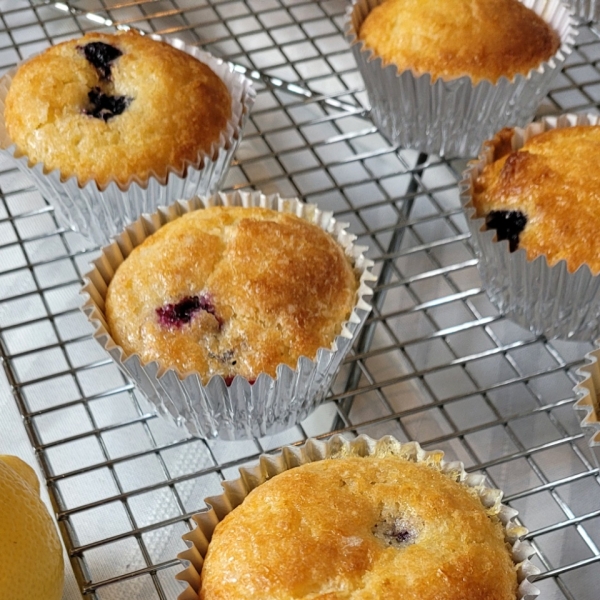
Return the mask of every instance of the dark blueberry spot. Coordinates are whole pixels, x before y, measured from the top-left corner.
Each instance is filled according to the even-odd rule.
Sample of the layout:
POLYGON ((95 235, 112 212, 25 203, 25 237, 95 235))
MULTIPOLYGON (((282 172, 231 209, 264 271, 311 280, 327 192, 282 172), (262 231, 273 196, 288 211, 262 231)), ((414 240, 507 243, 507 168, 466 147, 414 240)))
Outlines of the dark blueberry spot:
MULTIPOLYGON (((235 351, 232 349, 228 349, 220 354, 214 353, 210 351, 208 353, 209 358, 213 359, 225 364, 235 365, 238 362, 234 359, 235 351)), ((219 325, 222 325, 221 321, 219 321, 219 325)), ((219 320, 218 317, 214 316, 219 320)))
POLYGON ((373 535, 388 545, 400 548, 411 544, 415 542, 418 534, 418 532, 414 525, 404 518, 396 518, 394 519, 385 519, 375 524, 372 529, 373 535))
POLYGON ((124 112, 131 101, 131 99, 125 96, 112 96, 105 94, 97 86, 87 94, 90 102, 90 106, 84 110, 84 113, 89 115, 95 118, 102 119, 106 122, 111 118, 124 112))
POLYGON ((222 360, 222 362, 227 362, 233 364, 235 364, 236 361, 231 362, 233 358, 234 354, 234 350, 232 349, 228 349, 230 350, 227 350, 221 355, 220 360, 222 360))
POLYGON ((497 238, 499 241, 508 239, 510 252, 514 252, 519 247, 519 237, 527 223, 527 217, 520 211, 491 211, 486 217, 486 225, 488 229, 495 229, 497 233, 497 238))
POLYGON ((169 327, 179 327, 190 322, 194 315, 199 311, 204 311, 214 316, 221 327, 222 322, 216 314, 214 305, 206 296, 189 296, 177 303, 165 305, 156 309, 159 321, 163 325, 169 327))
POLYGON ((122 53, 118 48, 102 42, 92 42, 82 47, 78 47, 82 49, 85 57, 96 69, 102 79, 109 79, 111 75, 111 64, 114 60, 122 55, 122 53))
MULTIPOLYGON (((230 387, 236 375, 235 374, 233 375, 227 375, 223 376, 223 378, 227 387, 230 387)), ((252 378, 248 379, 247 378, 248 383, 251 385, 255 384, 256 379, 252 378)))
POLYGON ((200 298, 196 296, 193 297, 187 297, 178 303, 174 304, 168 304, 155 310, 162 325, 173 326, 178 326, 190 322, 195 312, 200 311, 200 298))
MULTIPOLYGON (((227 375, 223 377, 226 385, 227 387, 231 386, 232 383, 235 377, 235 375, 227 375)), ((248 379, 248 384, 253 385, 256 381, 253 377, 252 379, 248 379)))
POLYGON ((405 529, 398 529, 400 530, 395 530, 389 534, 389 537, 399 543, 407 542, 411 539, 413 534, 409 531, 405 529))

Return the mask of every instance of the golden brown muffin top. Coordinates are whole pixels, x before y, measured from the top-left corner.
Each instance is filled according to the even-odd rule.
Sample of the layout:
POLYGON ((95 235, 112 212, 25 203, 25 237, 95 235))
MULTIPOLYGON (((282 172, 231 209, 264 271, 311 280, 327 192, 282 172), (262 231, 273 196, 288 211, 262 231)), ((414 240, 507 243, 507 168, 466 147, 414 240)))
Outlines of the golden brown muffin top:
POLYGON ((508 217, 502 213, 522 214, 526 221, 522 230, 516 233, 516 245, 525 249, 529 260, 544 255, 551 266, 561 260, 566 260, 569 271, 573 272, 586 263, 594 273, 600 272, 600 256, 598 250, 598 224, 600 220, 600 189, 598 185, 597 165, 600 154, 600 126, 576 126, 551 130, 531 138, 519 151, 512 151, 510 141, 513 135, 513 129, 505 129, 497 135, 494 141, 496 149, 494 162, 486 166, 475 183, 472 200, 478 216, 485 217, 491 229, 494 225, 494 217, 508 217), (493 211, 501 211, 499 216, 493 211))
POLYGON ((377 600, 383 599, 429 600, 515 600, 517 588, 515 567, 505 542, 503 526, 495 517, 489 517, 475 493, 432 467, 391 456, 387 457, 350 457, 313 462, 281 473, 256 488, 218 524, 210 542, 202 571, 201 600, 236 600, 260 598, 266 600, 377 600))
POLYGON ((284 363, 295 369, 301 355, 314 359, 320 347, 329 348, 355 304, 358 285, 357 277, 342 247, 320 227, 294 215, 261 208, 213 207, 188 213, 164 226, 138 246, 119 267, 109 286, 106 301, 106 314, 113 339, 129 354, 139 354, 143 362, 157 361, 165 368, 174 368, 183 373, 197 370, 205 384, 215 373, 229 379, 238 374, 252 380, 263 371, 275 377, 277 364, 284 363))
POLYGON ((6 101, 5 116, 7 131, 19 150, 33 162, 41 162, 47 170, 59 169, 63 177, 76 176, 81 185, 92 178, 102 187, 114 178, 124 186, 133 175, 144 181, 153 173, 164 178, 169 167, 181 171, 187 163, 198 164, 199 152, 206 152, 219 137, 231 116, 231 98, 226 86, 210 68, 192 56, 170 45, 130 31, 113 34, 90 33, 79 39, 71 40, 54 46, 20 66, 11 84, 6 101))
POLYGON ((502 75, 510 80, 518 73, 525 75, 555 54, 559 47, 559 36, 544 20, 517 0, 387 0, 368 13, 357 36, 387 64, 396 64, 401 72, 410 69, 418 76, 429 73, 433 80, 440 78, 447 80, 469 75, 475 84, 482 80, 497 81, 502 75))

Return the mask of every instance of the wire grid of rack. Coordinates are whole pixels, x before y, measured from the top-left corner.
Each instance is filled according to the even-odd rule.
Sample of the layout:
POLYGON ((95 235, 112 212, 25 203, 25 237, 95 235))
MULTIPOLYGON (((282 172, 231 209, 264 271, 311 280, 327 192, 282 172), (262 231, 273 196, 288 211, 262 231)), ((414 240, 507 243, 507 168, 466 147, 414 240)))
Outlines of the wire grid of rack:
MULTIPOLYGON (((482 290, 458 197, 458 183, 465 161, 445 160, 390 146, 370 123, 365 91, 342 31, 346 0, 84 0, 67 3, 20 0, 0 2, 0 70, 52 44, 94 28, 133 27, 184 39, 236 64, 254 80, 259 95, 226 185, 230 189, 256 189, 304 198, 336 213, 369 249, 377 275, 373 314, 325 403, 300 425, 275 437, 236 442, 195 440, 157 416, 90 337, 91 329, 78 309, 80 278, 98 252, 77 234, 58 228, 53 210, 5 158, 0 161, 0 346, 6 376, 43 470, 81 593, 91 599, 175 599, 183 588, 173 577, 181 568, 175 555, 186 547, 179 537, 190 528, 189 516, 204 507, 203 498, 220 492, 220 480, 237 476, 237 468, 282 445, 336 432, 416 439, 427 448, 440 448, 472 470, 484 470, 492 484, 504 489, 506 502, 517 509, 538 553, 534 560, 542 570, 538 583, 545 600, 593 600, 600 585, 600 490, 598 474, 573 409, 575 371, 593 344, 553 341, 533 336, 498 314, 482 290)), ((575 49, 539 112, 595 111, 600 98, 600 33, 582 23, 575 49)))

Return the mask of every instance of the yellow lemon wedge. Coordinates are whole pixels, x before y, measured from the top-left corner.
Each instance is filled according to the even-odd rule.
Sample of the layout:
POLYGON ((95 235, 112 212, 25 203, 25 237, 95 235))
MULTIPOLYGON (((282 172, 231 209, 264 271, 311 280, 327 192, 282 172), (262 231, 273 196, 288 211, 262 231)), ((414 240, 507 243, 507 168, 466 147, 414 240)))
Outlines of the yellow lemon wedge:
POLYGON ((0 455, 0 600, 60 600, 62 596, 64 571, 62 548, 54 522, 39 495, 39 482, 33 469, 18 457, 7 455, 0 455))

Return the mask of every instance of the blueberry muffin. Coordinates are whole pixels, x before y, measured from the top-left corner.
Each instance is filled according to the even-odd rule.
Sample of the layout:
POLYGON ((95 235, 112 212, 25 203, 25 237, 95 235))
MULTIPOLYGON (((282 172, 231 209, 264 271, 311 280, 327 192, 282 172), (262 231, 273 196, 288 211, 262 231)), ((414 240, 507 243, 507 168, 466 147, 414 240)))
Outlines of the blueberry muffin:
POLYGON ((106 298, 106 316, 111 336, 127 355, 137 354, 144 364, 155 360, 164 368, 174 369, 182 374, 196 371, 205 384, 215 375, 221 375, 229 384, 237 374, 252 382, 263 372, 275 378, 277 366, 283 364, 295 369, 300 357, 316 358, 318 348, 329 348, 357 302, 358 277, 350 260, 335 239, 317 225, 295 215, 260 207, 215 206, 188 213, 162 227, 133 250, 119 267, 110 283, 106 298))
POLYGON ((201 438, 244 439, 274 435, 302 421, 326 397, 343 361, 357 339, 371 309, 372 261, 365 257, 366 247, 355 245, 355 237, 331 213, 293 198, 238 191, 182 200, 136 220, 105 247, 84 278, 82 293, 86 298, 82 308, 94 328, 94 337, 160 413, 201 438))
POLYGON ((380 452, 370 456, 345 456, 306 463, 270 477, 251 491, 242 502, 219 522, 211 536, 201 572, 200 600, 251 599, 257 598, 311 600, 326 599, 479 600, 514 600, 519 597, 516 567, 505 537, 505 527, 493 510, 484 507, 476 489, 464 485, 432 464, 380 452))
POLYGON ((32 163, 42 163, 46 172, 59 169, 62 180, 74 176, 81 186, 92 179, 101 189, 114 180, 123 188, 133 180, 143 182, 152 176, 165 179, 169 171, 184 172, 188 165, 199 165, 203 154, 209 151, 224 130, 232 114, 232 101, 227 86, 205 63, 171 45, 131 31, 114 33, 93 33, 54 46, 20 66, 11 82, 6 99, 4 117, 8 134, 19 150, 32 163))
POLYGON ((553 338, 591 341, 600 335, 600 269, 596 225, 600 216, 597 187, 596 160, 600 146, 600 124, 597 115, 567 115, 547 117, 524 128, 503 129, 485 143, 478 159, 470 162, 461 181, 461 202, 467 213, 467 222, 476 254, 483 289, 500 312, 537 335, 553 338))
POLYGON ((508 128, 498 133, 492 142, 494 156, 475 180, 472 201, 477 217, 484 218, 486 228, 495 230, 497 241, 507 240, 511 253, 522 247, 531 261, 543 255, 551 266, 562 260, 566 261, 569 271, 574 272, 585 263, 595 275, 600 271, 600 256, 598 238, 598 223, 600 219, 600 205, 598 193, 597 159, 600 151, 600 125, 579 125, 572 127, 552 129, 530 138, 522 147, 513 150, 512 141, 515 129, 508 128))
POLYGON ((433 81, 439 78, 447 80, 469 75, 474 84, 484 79, 495 83, 501 76, 511 80, 517 73, 525 75, 555 54, 560 44, 559 36, 545 20, 518 0, 398 0, 385 0, 369 13, 360 27, 359 36, 366 48, 383 59, 384 63, 394 63, 400 71, 410 69, 417 75, 429 73, 433 81))

